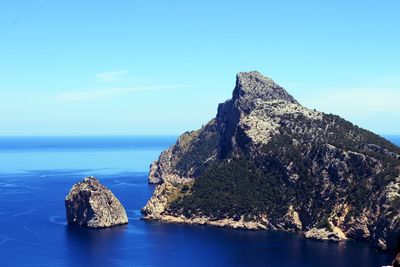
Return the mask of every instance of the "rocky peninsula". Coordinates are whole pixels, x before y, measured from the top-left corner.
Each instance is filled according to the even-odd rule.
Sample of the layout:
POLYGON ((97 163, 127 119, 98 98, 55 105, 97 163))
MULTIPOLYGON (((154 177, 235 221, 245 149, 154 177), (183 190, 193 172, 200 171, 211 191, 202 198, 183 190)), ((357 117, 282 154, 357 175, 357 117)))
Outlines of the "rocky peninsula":
POLYGON ((149 182, 158 184, 151 198, 143 209, 144 218, 169 222, 213 225, 225 227, 252 229, 270 229, 302 233, 309 238, 340 241, 349 238, 368 242, 373 246, 383 249, 394 249, 400 228, 400 148, 376 134, 355 125, 336 115, 328 114, 304 107, 291 95, 271 79, 254 71, 239 73, 236 78, 236 85, 231 99, 219 105, 216 117, 198 130, 185 133, 179 137, 175 145, 164 151, 150 167, 149 182))

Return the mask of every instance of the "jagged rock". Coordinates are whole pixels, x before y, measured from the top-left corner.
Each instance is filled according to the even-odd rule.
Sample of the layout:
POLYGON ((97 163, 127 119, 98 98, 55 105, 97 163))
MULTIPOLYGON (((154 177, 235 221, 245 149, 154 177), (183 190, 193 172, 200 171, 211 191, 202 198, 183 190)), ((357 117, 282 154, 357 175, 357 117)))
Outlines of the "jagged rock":
POLYGON ((157 161, 150 166, 149 182, 160 183, 144 209, 145 218, 203 224, 222 222, 216 224, 248 227, 257 225, 256 229, 272 229, 296 232, 308 232, 307 236, 320 236, 336 240, 351 238, 366 241, 383 249, 394 249, 400 227, 400 148, 374 133, 360 128, 336 115, 328 114, 304 107, 280 86, 258 72, 244 72, 238 74, 231 99, 219 105, 216 117, 199 130, 185 133, 179 137, 175 145, 162 153, 157 161), (320 230, 316 227, 327 220, 334 231, 320 230))
MULTIPOLYGON (((364 241, 369 241, 370 239, 371 233, 368 227, 369 222, 368 221, 368 217, 364 215, 365 216, 360 216, 347 222, 349 226, 347 231, 346 232, 346 236, 347 236, 354 239, 364 241)), ((345 228, 347 229, 348 228, 344 227, 345 228)))
POLYGON ((304 233, 304 236, 307 238, 319 240, 324 241, 342 241, 346 239, 346 238, 342 233, 335 231, 331 231, 324 228, 316 229, 318 228, 312 228, 304 233))
POLYGON ((128 220, 126 212, 123 206, 110 190, 103 186, 95 177, 86 177, 83 181, 74 185, 65 199, 66 213, 68 224, 75 224, 92 228, 102 228, 125 224, 127 224, 128 220))
POLYGON ((284 216, 281 224, 279 228, 279 229, 288 231, 292 231, 297 232, 301 231, 303 227, 302 223, 300 219, 299 213, 293 209, 293 206, 290 206, 289 205, 287 214, 284 216))
POLYGON ((159 170, 163 169, 162 168, 159 164, 159 161, 155 161, 150 165, 149 178, 148 182, 151 184, 158 184, 162 183, 163 180, 161 176, 159 175, 163 172, 159 170))

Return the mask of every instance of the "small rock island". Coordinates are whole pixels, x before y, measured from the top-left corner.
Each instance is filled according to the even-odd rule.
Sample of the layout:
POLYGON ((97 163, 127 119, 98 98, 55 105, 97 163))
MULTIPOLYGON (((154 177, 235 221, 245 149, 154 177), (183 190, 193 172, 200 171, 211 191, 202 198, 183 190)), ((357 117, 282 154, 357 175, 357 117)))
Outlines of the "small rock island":
POLYGON ((65 199, 66 215, 68 224, 74 224, 91 228, 104 228, 125 224, 129 223, 126 212, 124 208, 120 202, 109 189, 104 186, 94 177, 90 176, 83 179, 83 181, 75 184, 71 189, 65 199))

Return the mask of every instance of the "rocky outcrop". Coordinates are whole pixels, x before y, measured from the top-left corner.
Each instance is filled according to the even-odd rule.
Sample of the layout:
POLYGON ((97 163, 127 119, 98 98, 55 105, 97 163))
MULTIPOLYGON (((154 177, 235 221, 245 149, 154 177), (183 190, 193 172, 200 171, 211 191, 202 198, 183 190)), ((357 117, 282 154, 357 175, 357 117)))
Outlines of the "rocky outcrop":
POLYGON ((75 224, 88 227, 89 228, 101 228, 110 227, 118 225, 127 224, 128 220, 126 212, 124 208, 120 202, 109 189, 104 186, 94 177, 86 177, 83 181, 74 185, 65 199, 66 213, 67 220, 69 224, 75 224))
POLYGON ((182 178, 190 179, 198 176, 212 163, 217 159, 219 134, 215 120, 212 120, 198 131, 187 132, 180 136, 174 146, 161 153, 158 160, 151 164, 148 183, 159 184, 166 180, 178 181, 182 178))
POLYGON ((383 249, 394 249, 396 239, 400 229, 400 148, 370 131, 362 129, 338 116, 327 114, 302 106, 278 84, 257 72, 246 72, 237 74, 236 83, 231 99, 219 105, 216 117, 199 130, 184 133, 171 148, 161 153, 160 157, 151 167, 149 182, 159 183, 152 197, 143 209, 144 218, 183 223, 211 224, 219 226, 252 229, 271 229, 304 233, 311 238, 338 240, 349 238, 365 241, 383 249))
POLYGON ((377 247, 384 250, 388 249, 392 249, 396 248, 396 241, 400 236, 400 176, 399 176, 388 184, 380 194, 377 200, 377 208, 376 213, 379 214, 372 227, 372 244, 377 247))
POLYGON ((342 241, 348 239, 345 235, 341 230, 337 228, 333 229, 322 228, 316 229, 318 228, 311 228, 311 229, 305 232, 304 235, 307 238, 319 240, 324 241, 342 241))

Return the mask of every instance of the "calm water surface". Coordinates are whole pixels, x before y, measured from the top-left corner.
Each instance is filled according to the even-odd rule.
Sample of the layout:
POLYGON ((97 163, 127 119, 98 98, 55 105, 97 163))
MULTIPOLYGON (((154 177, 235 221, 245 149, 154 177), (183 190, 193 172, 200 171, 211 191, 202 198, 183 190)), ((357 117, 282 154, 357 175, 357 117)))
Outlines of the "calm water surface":
MULTIPOLYGON (((375 251, 366 244, 350 241, 341 243, 319 242, 305 239, 297 235, 267 231, 242 231, 200 226, 171 225, 140 220, 140 211, 152 193, 154 187, 147 184, 147 176, 148 165, 157 157, 160 152, 176 141, 174 137, 98 137, 94 138, 46 137, 27 138, 2 137, 0 144, 0 266, 211 266, 322 266, 326 267, 349 266, 380 266, 391 262, 391 255, 375 251), (99 178, 103 184, 110 188, 125 206, 130 221, 128 225, 109 229, 91 230, 66 225, 65 218, 64 198, 73 184, 88 175, 93 175, 99 178)), ((400 137, 388 137, 395 142, 400 143, 400 137)))

